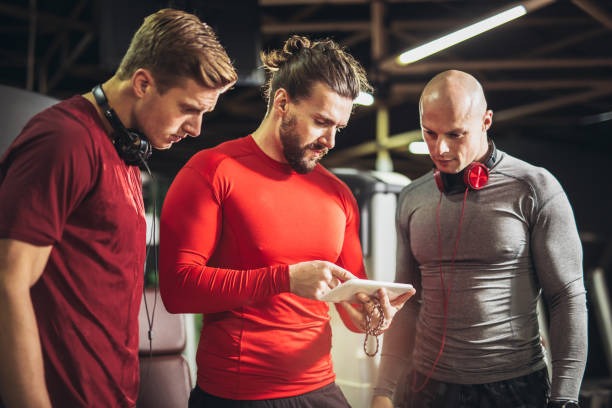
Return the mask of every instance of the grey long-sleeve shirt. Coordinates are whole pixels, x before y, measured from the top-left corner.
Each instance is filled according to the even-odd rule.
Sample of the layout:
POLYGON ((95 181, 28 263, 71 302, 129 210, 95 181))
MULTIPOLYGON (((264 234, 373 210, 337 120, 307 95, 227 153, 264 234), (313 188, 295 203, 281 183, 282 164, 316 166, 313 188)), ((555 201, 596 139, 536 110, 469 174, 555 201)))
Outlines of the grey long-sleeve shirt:
POLYGON ((396 220, 398 238, 397 281, 411 283, 417 288, 417 299, 410 300, 396 316, 390 330, 385 334, 381 365, 375 393, 391 396, 402 374, 410 363, 422 374, 428 374, 440 349, 444 316, 440 264, 443 270, 444 284, 450 291, 447 314, 446 344, 432 377, 439 381, 468 384, 488 383, 525 375, 545 367, 543 348, 540 339, 536 307, 541 292, 550 311, 550 333, 553 371, 552 398, 577 399, 587 356, 587 313, 582 267, 582 250, 572 210, 565 193, 556 179, 546 170, 531 165, 499 151, 498 158, 492 169, 488 184, 481 190, 468 192, 463 221, 454 264, 452 260, 464 196, 463 192, 444 194, 441 199, 440 216, 441 260, 439 254, 436 212, 441 195, 430 172, 406 187, 400 196, 396 220))

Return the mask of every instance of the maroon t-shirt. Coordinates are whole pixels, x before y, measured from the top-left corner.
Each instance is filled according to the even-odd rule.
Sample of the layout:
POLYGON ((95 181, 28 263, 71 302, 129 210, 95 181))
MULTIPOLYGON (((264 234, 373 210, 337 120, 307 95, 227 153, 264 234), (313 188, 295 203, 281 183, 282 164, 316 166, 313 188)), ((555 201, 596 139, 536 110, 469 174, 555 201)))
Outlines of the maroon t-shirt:
POLYGON ((131 407, 135 405, 138 391, 138 314, 142 292, 146 229, 139 168, 125 164, 119 157, 94 107, 82 96, 76 96, 44 111, 33 118, 0 159, 0 238, 10 238, 42 246, 53 245, 50 257, 41 278, 30 290, 40 333, 47 387, 54 407, 131 407))

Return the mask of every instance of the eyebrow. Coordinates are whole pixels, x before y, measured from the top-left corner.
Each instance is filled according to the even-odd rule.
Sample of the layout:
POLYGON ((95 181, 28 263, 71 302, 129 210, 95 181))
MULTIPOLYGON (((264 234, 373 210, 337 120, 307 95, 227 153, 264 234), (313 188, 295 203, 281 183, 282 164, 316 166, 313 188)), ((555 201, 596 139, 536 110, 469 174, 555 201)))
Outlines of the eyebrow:
POLYGON ((456 128, 451 130, 445 133, 449 134, 453 133, 453 134, 457 133, 461 134, 466 132, 466 129, 464 128, 456 128))
POLYGON ((181 102, 181 106, 185 108, 196 110, 202 112, 209 112, 213 110, 209 108, 203 108, 199 105, 197 103, 187 102, 181 102))
MULTIPOLYGON (((466 132, 466 129, 464 128, 454 128, 456 129, 452 129, 446 132, 443 133, 445 134, 461 134, 466 132)), ((435 133, 440 133, 435 131, 421 124, 421 126, 424 130, 435 133)))
MULTIPOLYGON (((327 117, 322 114, 318 113, 317 112, 314 116, 319 120, 320 120, 326 123, 327 124, 335 124, 336 122, 331 119, 332 118, 327 117)), ((337 126, 339 128, 343 128, 347 126, 347 124, 346 123, 342 124, 343 123, 338 123, 337 126)))

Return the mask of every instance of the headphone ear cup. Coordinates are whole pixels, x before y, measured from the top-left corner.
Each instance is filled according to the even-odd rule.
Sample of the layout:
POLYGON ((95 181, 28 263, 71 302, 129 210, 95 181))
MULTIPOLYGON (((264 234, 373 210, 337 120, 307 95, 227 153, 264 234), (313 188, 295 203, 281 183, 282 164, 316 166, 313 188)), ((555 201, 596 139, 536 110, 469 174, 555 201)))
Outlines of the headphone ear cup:
POLYGON ((445 188, 444 184, 443 175, 437 168, 434 168, 433 173, 436 184, 440 192, 444 193, 446 189, 445 188))
POLYGON ((489 169, 482 163, 478 162, 474 162, 468 165, 464 171, 463 178, 465 185, 474 190, 478 190, 483 188, 487 184, 489 177, 489 169))
POLYGON ((103 111, 105 116, 111 125, 115 133, 113 141, 114 146, 120 156, 127 165, 136 165, 149 159, 152 153, 152 147, 145 136, 135 130, 125 128, 121 121, 113 109, 109 106, 108 101, 101 85, 96 85, 92 90, 93 95, 97 103, 103 111))
POLYGON ((139 164, 141 160, 145 161, 149 159, 152 152, 152 148, 150 144, 143 135, 136 131, 131 129, 127 129, 121 125, 121 128, 115 128, 116 134, 115 142, 115 147, 124 161, 129 165, 139 164))

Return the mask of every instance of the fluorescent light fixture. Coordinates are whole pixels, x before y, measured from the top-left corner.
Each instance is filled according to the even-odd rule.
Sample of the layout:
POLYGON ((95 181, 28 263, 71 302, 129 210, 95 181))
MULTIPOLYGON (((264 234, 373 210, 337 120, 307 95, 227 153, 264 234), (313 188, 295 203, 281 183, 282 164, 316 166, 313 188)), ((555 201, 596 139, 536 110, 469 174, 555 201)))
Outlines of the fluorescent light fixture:
POLYGON ((401 54, 398 58, 398 62, 403 65, 409 64, 466 40, 484 32, 522 16, 526 14, 527 10, 522 4, 488 18, 447 35, 401 54))
POLYGON ((408 149, 411 153, 415 154, 426 155, 424 154, 429 154, 429 151, 427 145, 424 141, 414 141, 409 144, 408 149))
POLYGON ((366 106, 371 106, 374 102, 374 97, 370 94, 366 92, 362 92, 360 91, 358 96, 357 97, 353 102, 353 103, 366 106))

